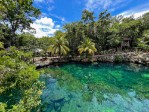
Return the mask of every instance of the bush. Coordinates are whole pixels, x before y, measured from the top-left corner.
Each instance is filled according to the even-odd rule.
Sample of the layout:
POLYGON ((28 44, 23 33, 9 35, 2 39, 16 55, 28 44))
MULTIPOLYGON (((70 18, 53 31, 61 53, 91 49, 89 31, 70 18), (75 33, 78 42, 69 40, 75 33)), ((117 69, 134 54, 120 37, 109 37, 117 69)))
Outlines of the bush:
POLYGON ((114 60, 114 62, 123 62, 124 60, 122 56, 120 55, 115 55, 114 60))
POLYGON ((12 47, 8 50, 4 50, 0 51, 0 94, 1 97, 6 96, 8 96, 7 97, 0 101, 0 112, 29 112, 33 109, 37 107, 40 103, 40 99, 41 91, 43 87, 43 83, 42 83, 39 81, 40 71, 37 71, 35 66, 31 64, 30 59, 31 61, 31 54, 33 54, 29 52, 27 53, 18 50, 14 47, 12 47))

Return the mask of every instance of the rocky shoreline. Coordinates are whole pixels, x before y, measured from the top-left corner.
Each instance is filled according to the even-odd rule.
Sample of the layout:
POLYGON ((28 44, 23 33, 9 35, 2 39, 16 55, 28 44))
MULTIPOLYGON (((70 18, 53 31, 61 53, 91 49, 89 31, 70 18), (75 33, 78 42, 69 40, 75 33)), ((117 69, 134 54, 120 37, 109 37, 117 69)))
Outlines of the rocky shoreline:
POLYGON ((81 62, 85 63, 90 62, 127 62, 141 64, 147 66, 149 66, 149 53, 139 52, 130 52, 126 53, 122 53, 108 54, 100 55, 96 55, 91 58, 85 58, 79 57, 79 56, 74 58, 68 57, 63 58, 55 57, 46 57, 48 58, 38 57, 34 58, 34 64, 35 64, 37 68, 45 67, 51 65, 55 63, 59 63, 74 62, 81 62))
POLYGON ((114 61, 119 62, 127 62, 136 63, 144 65, 149 66, 149 53, 143 53, 129 52, 130 53, 125 53, 117 54, 109 55, 99 56, 93 61, 106 62, 116 62, 114 61))

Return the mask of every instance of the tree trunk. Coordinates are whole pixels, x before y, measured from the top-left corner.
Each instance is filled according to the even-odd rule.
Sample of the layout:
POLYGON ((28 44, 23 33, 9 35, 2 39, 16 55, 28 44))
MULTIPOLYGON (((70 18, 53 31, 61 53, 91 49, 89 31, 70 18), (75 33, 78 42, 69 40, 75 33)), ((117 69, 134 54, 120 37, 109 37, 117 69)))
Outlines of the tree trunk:
POLYGON ((61 59, 61 51, 59 46, 59 51, 60 61, 61 59))
POLYGON ((86 59, 87 57, 87 50, 86 53, 85 52, 86 55, 86 59))
POLYGON ((117 53, 117 46, 115 49, 117 53))

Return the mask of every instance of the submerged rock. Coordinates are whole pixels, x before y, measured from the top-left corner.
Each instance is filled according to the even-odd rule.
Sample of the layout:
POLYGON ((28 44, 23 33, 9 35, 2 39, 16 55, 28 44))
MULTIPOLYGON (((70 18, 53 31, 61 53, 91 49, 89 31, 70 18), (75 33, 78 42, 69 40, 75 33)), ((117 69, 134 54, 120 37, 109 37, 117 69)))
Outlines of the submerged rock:
POLYGON ((50 78, 48 81, 50 83, 56 83, 57 80, 55 79, 50 78))
POLYGON ((77 107, 80 108, 81 108, 81 105, 77 104, 77 107))
POLYGON ((60 103, 64 102, 64 99, 66 98, 59 98, 61 99, 51 100, 51 102, 56 103, 60 103))
POLYGON ((135 92, 130 92, 127 94, 131 97, 135 97, 136 96, 136 92, 134 91, 135 92))

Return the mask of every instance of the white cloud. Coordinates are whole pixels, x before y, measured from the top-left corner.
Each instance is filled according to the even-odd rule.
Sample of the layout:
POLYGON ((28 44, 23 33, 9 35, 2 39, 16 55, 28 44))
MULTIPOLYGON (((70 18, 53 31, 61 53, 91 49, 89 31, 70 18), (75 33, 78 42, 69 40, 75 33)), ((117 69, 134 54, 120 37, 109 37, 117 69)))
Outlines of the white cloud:
POLYGON ((124 6, 128 4, 127 3, 131 2, 133 0, 86 0, 85 8, 89 10, 94 11, 95 9, 98 10, 103 10, 107 9, 111 11, 114 11, 116 9, 124 6))
POLYGON ((66 22, 66 19, 63 17, 53 14, 49 13, 49 15, 62 21, 62 22, 66 22))
POLYGON ((60 29, 58 28, 62 27, 60 25, 56 25, 56 28, 60 29))
POLYGON ((45 25, 46 26, 47 25, 51 27, 55 26, 54 25, 54 23, 52 19, 50 18, 44 17, 40 19, 38 19, 34 22, 38 24, 45 25))
POLYGON ((133 15, 135 19, 136 18, 137 18, 148 12, 149 12, 149 4, 144 4, 146 5, 143 5, 133 8, 130 10, 125 11, 117 15, 123 15, 125 17, 129 17, 133 15))
POLYGON ((52 11, 55 7, 54 6, 50 6, 49 8, 48 6, 48 11, 52 11))
POLYGON ((34 0, 34 3, 39 7, 37 8, 43 9, 49 11, 51 11, 55 8, 54 5, 55 0, 34 0))
POLYGON ((36 20, 35 21, 32 25, 31 23, 31 27, 35 29, 36 31, 35 35, 34 33, 35 37, 41 38, 40 37, 46 36, 50 36, 54 34, 54 32, 60 29, 60 25, 55 25, 54 21, 50 18, 46 17, 41 18, 36 20))
POLYGON ((130 11, 126 11, 122 13, 118 14, 119 15, 123 15, 125 17, 129 17, 133 15, 135 19, 136 18, 137 18, 148 12, 149 12, 149 10, 147 10, 145 11, 136 12, 130 11))
POLYGON ((48 2, 46 3, 54 3, 54 0, 44 0, 48 2))
MULTIPOLYGON (((123 7, 129 4, 130 2, 131 4, 133 0, 86 0, 85 8, 91 11, 99 10, 103 10, 107 9, 111 12, 123 7)), ((147 4, 145 4, 132 8, 129 10, 122 12, 119 14, 117 15, 122 15, 126 17, 128 17, 132 15, 136 18, 141 16, 142 15, 147 12, 149 12, 149 3, 147 4)))
POLYGON ((54 0, 33 0, 36 2, 45 2, 50 3, 54 3, 54 0))
POLYGON ((43 2, 45 0, 35 0, 35 2, 43 2))
POLYGON ((69 22, 65 19, 65 17, 60 16, 50 13, 42 13, 42 17, 51 16, 53 18, 55 18, 59 20, 63 23, 69 22))

